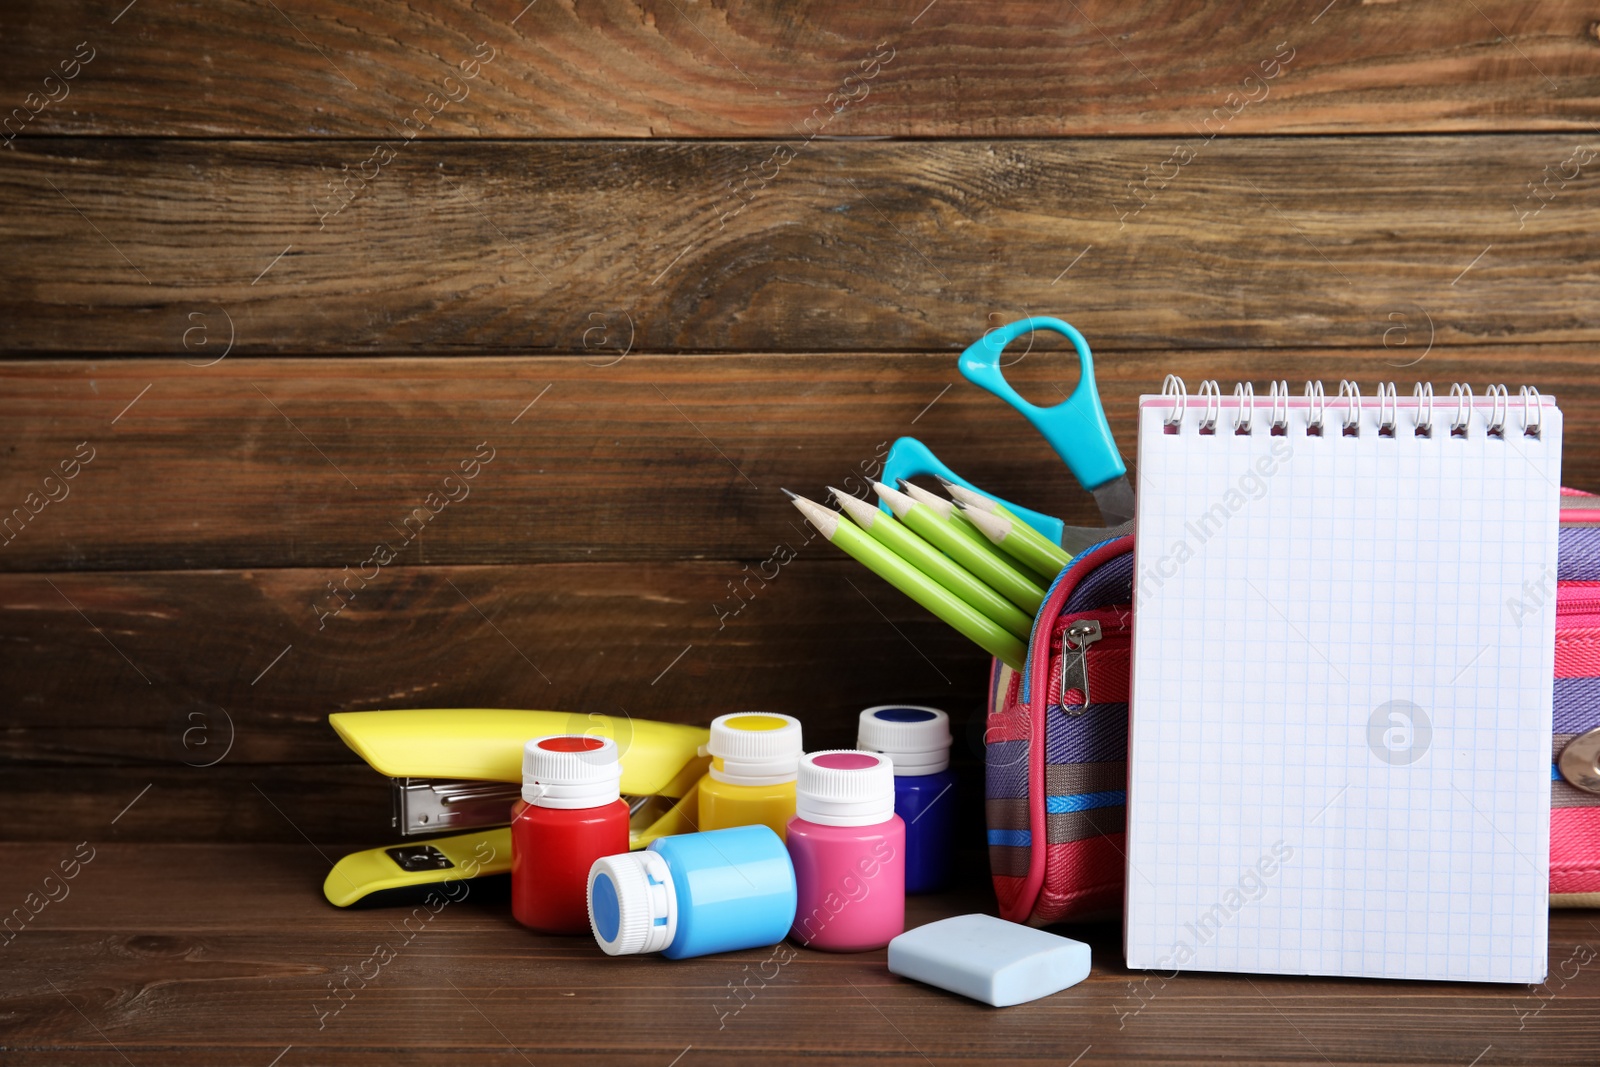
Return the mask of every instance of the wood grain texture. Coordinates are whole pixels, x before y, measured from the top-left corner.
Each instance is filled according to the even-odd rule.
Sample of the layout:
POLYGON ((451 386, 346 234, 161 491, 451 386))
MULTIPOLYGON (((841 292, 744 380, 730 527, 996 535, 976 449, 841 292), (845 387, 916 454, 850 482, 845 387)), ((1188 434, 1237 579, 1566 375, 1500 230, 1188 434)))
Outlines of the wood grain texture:
POLYGON ((1589 130, 1599 93, 1593 8, 1570 0, 1531 5, 1491 0, 1469 6, 1335 3, 1120 3, 1092 0, 1070 5, 914 0, 888 5, 763 2, 526 4, 523 0, 432 4, 425 15, 374 2, 259 4, 233 0, 201 9, 146 0, 119 15, 122 6, 31 1, 8 10, 10 60, 0 80, 0 102, 33 113, 24 134, 293 137, 372 136, 413 111, 482 44, 494 58, 428 125, 431 135, 453 137, 789 137, 809 119, 829 136, 1050 137, 1118 134, 1187 135, 1277 53, 1293 57, 1267 97, 1232 120, 1227 133, 1545 129, 1589 130), (43 83, 82 41, 95 56, 64 88, 43 83), (846 82, 873 53, 892 57, 863 82, 846 82), (38 108, 46 90, 62 99, 38 108))
MULTIPOLYGON (((1085 526, 1099 522, 1093 503, 1030 425, 994 397, 959 378, 953 354, 871 355, 605 356, 592 358, 234 359, 201 368, 175 359, 0 362, 0 421, 9 436, 0 487, 0 571, 319 567, 321 582, 360 572, 380 541, 396 550, 390 571, 421 565, 720 559, 726 580, 760 572, 782 544, 810 561, 844 558, 817 542, 778 488, 822 499, 830 485, 862 496, 894 439, 915 434, 966 476, 1014 500, 1085 526), (43 481, 86 442, 94 457, 71 481, 43 481), (470 480, 459 469, 486 443, 494 457, 470 480), (424 506, 430 492, 460 498, 435 509, 424 506)), ((1420 308, 1393 310, 1387 348, 1102 353, 1096 375, 1112 429, 1132 465, 1136 399, 1176 372, 1196 388, 1205 377, 1252 380, 1263 394, 1270 379, 1356 381, 1371 395, 1380 381, 1432 380, 1445 396, 1450 382, 1532 384, 1561 401, 1566 419, 1565 483, 1600 490, 1600 396, 1591 349, 1583 345, 1432 347, 1420 308)), ((1050 335, 1017 344, 1008 377, 1039 403, 1057 402, 1076 386, 1077 360, 1050 335)))
POLYGON ((1252 138, 1211 141, 821 143, 735 195, 725 183, 773 155, 770 143, 403 143, 333 215, 328 184, 376 156, 374 143, 31 139, 8 154, 0 174, 0 240, 10 252, 0 267, 0 345, 17 354, 101 352, 213 357, 183 346, 206 316, 213 344, 232 336, 235 354, 577 353, 680 351, 958 351, 986 328, 1030 312, 1059 312, 1085 332, 1100 350, 1380 345, 1399 306, 1430 317, 1436 344, 1592 342, 1600 335, 1600 280, 1591 263, 1595 151, 1557 134, 1464 137, 1252 138))
MULTIPOLYGON (((216 708, 207 708, 205 718, 188 719, 186 712, 144 730, 133 725, 111 729, 69 728, 57 731, 12 727, 10 753, 24 753, 26 760, 7 759, 0 795, 14 820, 3 836, 9 841, 106 838, 127 842, 172 844, 221 843, 280 843, 322 850, 331 860, 354 849, 389 846, 401 840, 392 830, 389 781, 345 751, 342 763, 307 763, 300 753, 288 752, 276 763, 245 763, 245 752, 231 752, 216 766, 185 766, 182 757, 202 764, 225 745, 226 722, 216 708), (182 743, 183 732, 205 726, 214 752, 197 743, 203 736, 195 732, 187 749, 182 743), (151 749, 168 749, 165 762, 136 762, 151 749), (69 751, 76 754, 76 762, 49 762, 69 751), (129 743, 123 754, 114 750, 117 741, 129 743)), ((286 749, 298 743, 309 747, 308 756, 329 755, 324 735, 333 735, 325 720, 318 729, 287 727, 274 742, 286 749)), ((139 723, 144 708, 130 708, 129 723, 139 723)))
POLYGON ((9 813, 0 837, 33 838, 88 832, 113 800, 118 808, 153 782, 152 792, 119 823, 119 831, 139 840, 296 840, 302 830, 317 840, 345 840, 388 827, 385 782, 348 752, 325 722, 329 712, 399 707, 523 707, 572 711, 575 730, 588 727, 588 713, 700 723, 725 712, 761 707, 801 715, 812 747, 848 747, 862 707, 903 700, 948 708, 958 725, 960 759, 971 764, 981 755, 981 718, 988 657, 900 594, 848 561, 827 559, 813 548, 781 569, 770 583, 744 585, 740 565, 728 562, 392 568, 332 616, 323 571, 281 569, 0 576, 0 637, 10 689, 0 750, 0 792, 9 813), (260 802, 256 783, 281 803, 281 813, 260 802))
MULTIPOLYGON (((493 892, 472 893, 424 919, 393 909, 343 913, 323 903, 318 889, 327 866, 310 846, 129 846, 101 833, 63 900, 46 905, 3 950, 7 964, 0 991, 8 1063, 125 1062, 134 1064, 303 1063, 631 1064, 834 1064, 866 1058, 883 1064, 972 1063, 1182 1064, 1469 1063, 1490 1045, 1502 1062, 1563 1065, 1588 1061, 1600 999, 1600 969, 1572 965, 1573 952, 1595 955, 1592 913, 1556 912, 1551 919, 1551 980, 1544 988, 1184 973, 1162 985, 1120 967, 1116 927, 1093 925, 1062 928, 1091 945, 1094 963, 1088 980, 1053 997, 999 1012, 887 973, 884 951, 839 955, 788 947, 681 960, 604 957, 589 939, 540 936, 518 927, 493 892), (328 991, 333 981, 349 991, 341 1002, 328 991)), ((0 894, 18 906, 76 843, 0 845, 0 894)), ((986 890, 976 883, 960 892, 908 902, 912 925, 986 906, 986 890)))
POLYGON ((227 709, 237 726, 236 758, 255 763, 339 751, 336 742, 286 749, 275 734, 310 724, 323 731, 327 712, 377 707, 532 707, 699 722, 738 708, 796 704, 792 678, 809 677, 804 703, 819 722, 871 703, 941 694, 974 702, 981 697, 988 658, 899 593, 847 560, 810 557, 789 562, 764 588, 753 582, 738 613, 727 582, 743 577, 729 562, 397 568, 354 592, 340 611, 319 570, 137 572, 1 578, 10 676, 30 683, 10 704, 11 725, 84 731, 62 754, 171 759, 178 755, 166 733, 196 708, 227 709), (115 733, 132 725, 151 734, 139 745, 115 733), (872 671, 828 671, 840 661, 875 664, 872 671))

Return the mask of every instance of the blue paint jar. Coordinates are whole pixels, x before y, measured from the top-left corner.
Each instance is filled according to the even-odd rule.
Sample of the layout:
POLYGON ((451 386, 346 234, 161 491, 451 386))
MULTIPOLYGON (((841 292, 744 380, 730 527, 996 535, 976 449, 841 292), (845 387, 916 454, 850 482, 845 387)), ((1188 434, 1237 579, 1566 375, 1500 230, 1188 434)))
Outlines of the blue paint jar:
POLYGON ((601 948, 610 956, 658 952, 673 959, 773 945, 785 939, 796 915, 797 889, 794 869, 784 842, 767 825, 752 825, 658 838, 642 851, 603 857, 591 867, 588 884, 588 906, 591 928, 601 948))
POLYGON ((950 879, 954 847, 955 777, 948 767, 951 738, 948 715, 940 709, 920 706, 886 705, 865 709, 860 715, 857 748, 887 755, 895 768, 895 812, 906 825, 905 890, 908 894, 933 892, 946 886, 950 879))

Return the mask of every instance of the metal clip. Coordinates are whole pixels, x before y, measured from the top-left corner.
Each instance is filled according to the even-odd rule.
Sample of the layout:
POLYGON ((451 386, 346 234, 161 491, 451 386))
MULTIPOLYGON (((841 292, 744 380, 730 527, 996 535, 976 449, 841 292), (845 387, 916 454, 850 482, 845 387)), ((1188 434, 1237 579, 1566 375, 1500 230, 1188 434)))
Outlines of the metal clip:
POLYGON ((1600 794, 1600 728, 1595 728, 1573 738, 1563 749, 1558 758, 1558 768, 1563 778, 1574 787, 1592 793, 1600 794))
MULTIPOLYGON (((511 821, 511 806, 523 795, 520 784, 481 780, 409 778, 391 778, 392 800, 392 825, 403 837, 506 825, 511 821)), ((664 814, 675 802, 671 797, 622 795, 628 803, 631 817, 645 811, 645 825, 664 814)))
POLYGON ((1087 647, 1103 638, 1101 624, 1096 620, 1082 619, 1070 624, 1064 633, 1061 651, 1060 683, 1059 696, 1063 710, 1068 716, 1075 717, 1082 714, 1091 702, 1087 669, 1087 647), (1084 697, 1083 705, 1066 705, 1066 694, 1073 688, 1082 690, 1084 697))
POLYGON ((403 836, 463 830, 509 823, 511 806, 522 793, 518 784, 475 780, 396 778, 393 782, 393 828, 403 836))

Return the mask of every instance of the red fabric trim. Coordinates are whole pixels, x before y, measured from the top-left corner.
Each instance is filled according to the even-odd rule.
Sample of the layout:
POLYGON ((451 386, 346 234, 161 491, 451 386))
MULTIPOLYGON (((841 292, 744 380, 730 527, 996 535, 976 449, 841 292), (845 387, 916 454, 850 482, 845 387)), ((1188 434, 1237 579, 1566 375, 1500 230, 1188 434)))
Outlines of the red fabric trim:
POLYGON ((1551 815, 1550 891, 1555 894, 1600 892, 1600 807, 1553 808, 1551 815))
POLYGON ((1034 922, 1047 923, 1071 919, 1083 919, 1106 911, 1120 916, 1124 901, 1125 833, 1118 833, 1046 846, 1046 882, 1030 917, 1034 922))
MULTIPOLYGON (((994 707, 998 709, 987 715, 984 745, 1010 741, 1025 741, 1030 736, 1026 717, 1018 707, 1017 697, 1021 676, 1013 670, 1010 675, 1005 692, 994 707)), ((1000 667, 999 661, 995 661, 996 666, 1000 667)))
POLYGON ((993 880, 1000 911, 1002 917, 1007 917, 1017 912, 1016 903, 1025 883, 1025 879, 1004 875, 994 875, 993 880))
POLYGON ((1600 677, 1600 629, 1588 627, 1562 632, 1561 621, 1558 616, 1555 646, 1555 661, 1554 678, 1583 678, 1600 677))

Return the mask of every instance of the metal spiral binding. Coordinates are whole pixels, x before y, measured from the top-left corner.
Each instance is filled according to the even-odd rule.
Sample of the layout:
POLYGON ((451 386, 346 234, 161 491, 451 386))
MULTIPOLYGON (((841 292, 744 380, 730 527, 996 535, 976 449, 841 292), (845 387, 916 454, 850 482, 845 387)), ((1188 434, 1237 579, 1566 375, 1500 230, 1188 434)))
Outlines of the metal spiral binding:
POLYGON ((1504 425, 1508 415, 1509 401, 1507 387, 1501 384, 1487 386, 1486 394, 1491 400, 1493 405, 1490 412, 1487 430, 1490 437, 1503 437, 1504 425))
POLYGON ((1220 414, 1221 404, 1221 397, 1220 388, 1216 380, 1207 380, 1202 382, 1199 393, 1206 405, 1200 421, 1199 430, 1201 434, 1214 434, 1216 422, 1220 414))
MULTIPOLYGON (((1483 395, 1491 403, 1484 412, 1484 432, 1491 438, 1503 438, 1513 413, 1509 391, 1505 385, 1488 385, 1483 395)), ((1411 419, 1413 436, 1433 438, 1437 403, 1433 383, 1419 382, 1413 387, 1411 419)), ((1396 384, 1388 382, 1377 384, 1376 427, 1381 438, 1397 437, 1401 405, 1396 384)), ((1469 438, 1476 398, 1468 383, 1453 383, 1448 397, 1455 407, 1449 422, 1450 437, 1469 438)), ((1338 399, 1345 407, 1340 416, 1341 433, 1346 436, 1360 436, 1363 406, 1360 387, 1353 379, 1340 381, 1338 399)), ((1189 399, 1183 379, 1169 373, 1162 384, 1162 397, 1172 402, 1162 424, 1170 434, 1182 428, 1189 399)), ((1237 405, 1233 418, 1233 431, 1237 436, 1254 434, 1257 403, 1253 382, 1236 383, 1232 396, 1237 405)), ((1269 433, 1276 436, 1287 435, 1291 409, 1289 386, 1285 379, 1269 382, 1269 433)), ((1305 381, 1306 435, 1323 436, 1329 401, 1321 381, 1305 381)), ((1222 413, 1222 392, 1216 379, 1203 380, 1196 396, 1204 402, 1198 422, 1199 433, 1213 435, 1222 413)), ((1533 386, 1520 387, 1522 436, 1538 439, 1542 436, 1542 394, 1533 386)))
POLYGON ((1391 437, 1395 435, 1398 418, 1398 399, 1395 383, 1380 383, 1378 390, 1378 432, 1381 437, 1391 437))
POLYGON ((1325 418, 1326 398, 1323 386, 1320 380, 1315 382, 1308 380, 1305 384, 1305 396, 1312 403, 1308 414, 1307 435, 1322 436, 1325 418))
POLYGON ((1164 425, 1170 433, 1180 427, 1186 410, 1187 400, 1186 386, 1182 378, 1172 374, 1167 374, 1163 383, 1162 390, 1162 398, 1172 398, 1173 402, 1172 409, 1164 420, 1164 425))
POLYGON ((1358 384, 1351 380, 1340 380, 1340 399, 1348 399, 1348 405, 1345 417, 1342 422, 1343 433, 1347 436, 1359 436, 1360 408, 1361 395, 1358 384))
POLYGON ((1234 433, 1247 435, 1252 434, 1254 401, 1253 383, 1246 382, 1235 384, 1234 397, 1239 401, 1239 407, 1234 420, 1234 433))
POLYGON ((1473 397, 1471 386, 1465 383, 1454 383, 1451 388, 1451 399, 1457 401, 1457 410, 1451 421, 1450 430, 1451 436, 1468 438, 1473 397))
POLYGON ((1288 400, 1289 394, 1287 380, 1279 380, 1271 383, 1270 389, 1272 406, 1271 413, 1271 426, 1270 433, 1276 435, 1287 435, 1287 430, 1289 410, 1288 400))
POLYGON ((1417 383, 1414 390, 1414 396, 1417 401, 1417 409, 1414 415, 1414 432, 1415 436, 1432 437, 1434 414, 1434 391, 1431 383, 1417 383), (1423 418, 1424 405, 1426 409, 1426 419, 1423 418))
POLYGON ((1542 434, 1542 416, 1541 397, 1538 389, 1530 386, 1524 386, 1519 390, 1523 403, 1523 435, 1539 439, 1542 434))

